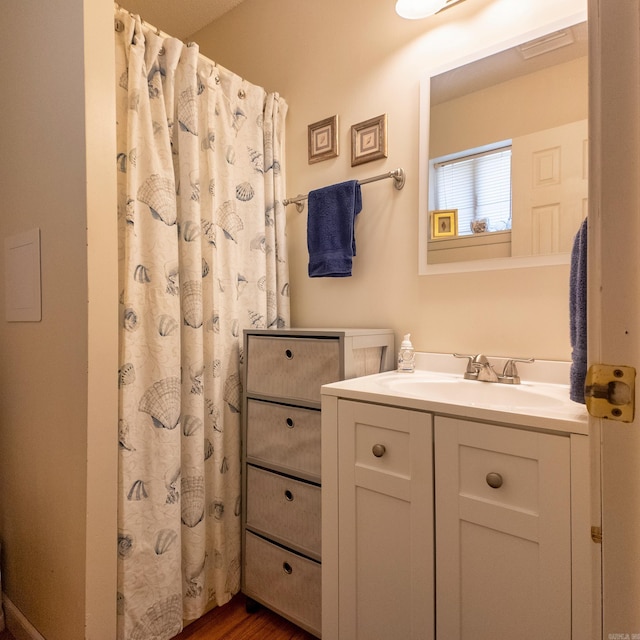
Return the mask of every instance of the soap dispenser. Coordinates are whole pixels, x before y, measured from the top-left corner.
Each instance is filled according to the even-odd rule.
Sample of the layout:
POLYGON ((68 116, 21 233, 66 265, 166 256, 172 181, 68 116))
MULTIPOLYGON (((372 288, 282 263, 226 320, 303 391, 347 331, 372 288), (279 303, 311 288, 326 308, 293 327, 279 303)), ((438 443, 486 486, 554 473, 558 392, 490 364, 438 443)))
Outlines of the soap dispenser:
POLYGON ((398 372, 414 372, 415 368, 415 354, 413 346, 410 339, 410 334, 406 334, 403 339, 398 355, 398 372))

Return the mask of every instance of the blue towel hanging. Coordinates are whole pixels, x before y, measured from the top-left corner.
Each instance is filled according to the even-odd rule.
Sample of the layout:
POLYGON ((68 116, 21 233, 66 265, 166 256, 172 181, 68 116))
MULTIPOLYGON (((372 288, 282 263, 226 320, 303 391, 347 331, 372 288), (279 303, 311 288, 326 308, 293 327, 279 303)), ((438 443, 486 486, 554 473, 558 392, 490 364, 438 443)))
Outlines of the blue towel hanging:
POLYGON ((354 235, 355 218, 362 208, 361 189, 357 180, 352 180, 308 192, 308 200, 307 242, 309 254, 308 277, 347 277, 352 275, 352 259, 356 254, 355 233, 354 235))
POLYGON ((578 232, 575 237, 571 255, 570 276, 570 338, 572 350, 572 361, 570 371, 570 399, 585 404, 584 389, 587 367, 587 219, 585 218, 578 232))

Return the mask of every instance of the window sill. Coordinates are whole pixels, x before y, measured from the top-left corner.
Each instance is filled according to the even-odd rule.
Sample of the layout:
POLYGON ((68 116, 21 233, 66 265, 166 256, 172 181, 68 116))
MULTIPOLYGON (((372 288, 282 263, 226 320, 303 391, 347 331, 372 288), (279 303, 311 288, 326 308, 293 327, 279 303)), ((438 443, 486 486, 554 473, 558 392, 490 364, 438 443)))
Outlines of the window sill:
POLYGON ((435 264, 492 258, 511 257, 511 230, 502 232, 493 232, 446 238, 431 239, 428 243, 428 264, 435 264))

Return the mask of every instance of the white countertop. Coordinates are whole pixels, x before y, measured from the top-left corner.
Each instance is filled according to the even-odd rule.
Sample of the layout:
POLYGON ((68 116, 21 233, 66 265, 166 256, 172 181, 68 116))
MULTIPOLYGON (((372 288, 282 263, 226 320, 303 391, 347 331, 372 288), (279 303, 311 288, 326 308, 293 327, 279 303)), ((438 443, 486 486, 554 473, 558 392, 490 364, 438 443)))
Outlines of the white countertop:
MULTIPOLYGON (((453 358, 450 354, 422 354, 416 354, 417 370, 413 373, 402 373, 393 371, 336 382, 322 386, 322 395, 424 411, 439 415, 456 416, 486 422, 497 423, 564 433, 588 434, 588 416, 585 406, 569 400, 569 385, 560 381, 568 379, 569 363, 552 361, 537 361, 532 364, 524 364, 519 367, 522 380, 520 385, 514 385, 462 380, 467 361, 453 358), (516 400, 521 397, 528 398, 527 394, 532 393, 548 399, 539 406, 534 402, 521 406, 512 406, 507 402, 492 403, 483 399, 483 391, 487 389, 487 396, 498 389, 488 389, 485 385, 501 387, 500 394, 507 396, 512 392, 516 400), (431 381, 442 381, 455 384, 456 393, 453 399, 450 394, 424 393, 416 388, 422 385, 428 389, 431 381), (463 399, 467 391, 472 399, 463 399)), ((492 363, 497 362, 496 370, 500 371, 500 359, 488 356, 492 363)))

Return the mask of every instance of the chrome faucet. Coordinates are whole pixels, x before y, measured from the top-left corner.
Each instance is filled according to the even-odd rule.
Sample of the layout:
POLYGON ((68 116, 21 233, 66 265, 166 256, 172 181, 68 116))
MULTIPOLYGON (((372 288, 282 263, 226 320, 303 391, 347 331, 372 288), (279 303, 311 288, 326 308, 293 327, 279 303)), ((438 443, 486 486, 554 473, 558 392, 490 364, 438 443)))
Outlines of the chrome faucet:
POLYGON ((473 380, 491 382, 498 382, 498 376, 487 358, 482 354, 478 354, 474 356, 453 353, 454 357, 462 358, 467 357, 468 359, 467 367, 463 377, 468 380, 473 380))
POLYGON ((498 375, 489 361, 483 354, 471 355, 453 353, 454 357, 468 359, 467 366, 464 375, 464 379, 481 381, 486 382, 496 382, 506 384, 520 384, 520 378, 517 370, 516 363, 531 363, 535 361, 533 358, 526 359, 514 358, 508 359, 505 363, 502 375, 498 375))

